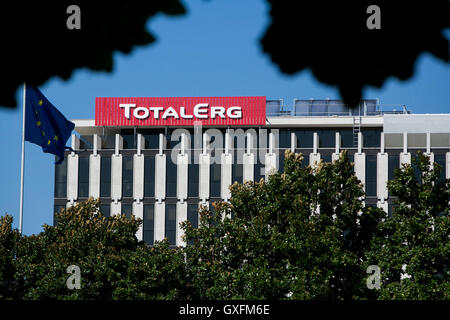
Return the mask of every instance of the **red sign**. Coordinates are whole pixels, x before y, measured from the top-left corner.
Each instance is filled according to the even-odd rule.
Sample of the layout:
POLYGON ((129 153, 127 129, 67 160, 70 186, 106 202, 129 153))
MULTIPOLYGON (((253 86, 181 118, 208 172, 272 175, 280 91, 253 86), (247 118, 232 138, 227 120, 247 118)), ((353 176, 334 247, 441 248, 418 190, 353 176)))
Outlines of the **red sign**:
POLYGON ((200 123, 204 126, 229 125, 264 125, 266 120, 266 97, 255 96, 253 97, 183 97, 161 98, 135 98, 121 97, 117 98, 105 97, 97 97, 95 109, 95 126, 192 126, 200 123))

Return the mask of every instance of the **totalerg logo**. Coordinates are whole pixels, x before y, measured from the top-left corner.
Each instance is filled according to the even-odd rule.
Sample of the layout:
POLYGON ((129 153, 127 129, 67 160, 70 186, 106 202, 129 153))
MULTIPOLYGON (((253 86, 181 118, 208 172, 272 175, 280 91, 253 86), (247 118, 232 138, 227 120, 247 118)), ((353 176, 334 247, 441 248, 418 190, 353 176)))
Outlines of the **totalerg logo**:
POLYGON ((174 108, 170 106, 166 108, 158 106, 154 107, 136 107, 136 104, 123 103, 118 106, 123 109, 125 118, 130 119, 134 118, 136 119, 143 120, 152 117, 155 119, 166 119, 170 118, 177 119, 214 119, 218 118, 227 119, 242 119, 242 108, 238 106, 234 106, 226 108, 222 106, 212 106, 210 107, 208 103, 200 103, 195 105, 191 114, 187 112, 185 107, 181 106, 178 111, 174 108))

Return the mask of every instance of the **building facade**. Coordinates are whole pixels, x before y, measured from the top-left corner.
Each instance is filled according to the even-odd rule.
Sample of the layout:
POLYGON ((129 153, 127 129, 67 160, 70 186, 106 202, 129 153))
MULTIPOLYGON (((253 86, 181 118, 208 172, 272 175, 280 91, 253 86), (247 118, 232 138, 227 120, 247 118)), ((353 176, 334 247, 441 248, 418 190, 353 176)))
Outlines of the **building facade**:
POLYGON ((151 245, 156 241, 167 237, 171 245, 185 245, 179 223, 186 220, 198 226, 198 209, 200 205, 208 206, 215 201, 227 201, 230 197, 229 185, 236 181, 258 181, 275 171, 284 171, 284 151, 288 149, 304 154, 304 165, 317 165, 318 161, 332 162, 343 150, 347 150, 356 175, 362 181, 366 194, 364 205, 380 207, 387 212, 392 212, 393 200, 387 190, 387 181, 393 178, 394 170, 404 163, 410 163, 420 149, 442 167, 441 179, 450 178, 450 115, 414 115, 403 106, 386 108, 374 100, 363 100, 359 108, 350 109, 337 100, 295 100, 291 106, 285 106, 282 100, 266 100, 264 96, 253 104, 248 99, 214 100, 210 98, 195 98, 193 103, 169 101, 164 108, 165 101, 152 102, 143 107, 136 103, 116 101, 112 98, 96 102, 96 120, 73 120, 77 134, 72 135, 71 143, 74 152, 67 152, 64 162, 55 166, 55 212, 91 197, 101 198, 100 210, 106 215, 120 214, 133 215, 142 219, 143 223, 136 236, 151 245), (169 105, 177 105, 171 111, 169 105))

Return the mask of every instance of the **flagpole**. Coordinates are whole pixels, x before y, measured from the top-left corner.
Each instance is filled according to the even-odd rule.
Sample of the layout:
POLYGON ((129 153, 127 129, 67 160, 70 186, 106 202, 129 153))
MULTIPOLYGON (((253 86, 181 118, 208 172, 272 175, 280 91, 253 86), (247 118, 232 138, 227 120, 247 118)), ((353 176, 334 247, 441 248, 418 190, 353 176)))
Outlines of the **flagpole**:
POLYGON ((19 220, 19 231, 22 236, 23 216, 23 205, 24 183, 24 166, 25 156, 24 158, 25 152, 25 122, 26 90, 26 85, 24 82, 23 89, 23 107, 22 128, 22 141, 21 162, 21 172, 20 199, 19 220))

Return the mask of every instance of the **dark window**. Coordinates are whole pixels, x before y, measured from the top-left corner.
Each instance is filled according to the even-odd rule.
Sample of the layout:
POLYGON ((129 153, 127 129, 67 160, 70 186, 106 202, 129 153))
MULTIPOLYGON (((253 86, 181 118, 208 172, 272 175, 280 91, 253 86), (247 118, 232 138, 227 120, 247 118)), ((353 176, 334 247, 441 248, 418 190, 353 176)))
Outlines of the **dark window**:
POLYGON ((399 169, 400 167, 400 162, 399 164, 400 159, 398 154, 389 154, 388 157, 388 180, 392 180, 394 179, 394 175, 395 169, 399 169))
POLYGON ((102 136, 101 143, 102 141, 102 149, 115 149, 115 135, 113 134, 109 134, 111 135, 106 135, 102 136))
POLYGON ((279 129, 279 148, 291 148, 291 133, 292 131, 288 129, 279 129))
POLYGON ((123 149, 136 149, 136 141, 135 137, 134 130, 130 129, 124 129, 121 131, 121 135, 123 139, 123 149))
POLYGON ((366 195, 369 196, 376 196, 377 194, 377 155, 366 155, 366 178, 365 185, 366 195))
POLYGON ((111 156, 101 156, 101 160, 100 179, 100 196, 103 197, 110 197, 111 191, 111 156))
POLYGON ((93 135, 81 135, 80 138, 80 149, 83 150, 89 149, 93 149, 93 135))
MULTIPOLYGON (((171 129, 166 133, 168 133, 166 137, 167 141, 167 149, 174 149, 175 147, 176 146, 181 143, 181 133, 178 137, 172 134, 177 129, 171 129)), ((180 147, 182 146, 179 146, 180 150, 181 149, 180 147)))
POLYGON ((418 155, 416 154, 412 154, 411 157, 411 165, 414 172, 414 177, 415 175, 416 181, 420 184, 422 184, 422 173, 417 162, 419 159, 418 155))
MULTIPOLYGON (((261 163, 260 159, 257 160, 254 166, 254 181, 257 182, 258 182, 265 177, 265 166, 261 163)), ((259 159, 259 154, 258 157, 259 159)))
POLYGON ((164 132, 161 130, 145 130, 141 131, 142 136, 143 135, 145 143, 145 149, 159 149, 159 134, 164 132))
POLYGON ((212 163, 210 166, 210 197, 220 197, 221 177, 221 164, 219 163, 212 163))
POLYGON ((233 154, 232 173, 232 182, 233 184, 236 180, 238 183, 242 183, 243 179, 243 152, 241 152, 237 150, 233 150, 233 154))
POLYGON ((381 133, 382 129, 362 129, 363 141, 363 146, 366 147, 380 147, 381 133))
POLYGON ((84 157, 79 157, 78 180, 78 197, 83 198, 87 198, 89 195, 89 157, 83 156, 84 157))
POLYGON ((296 133, 297 143, 297 148, 313 148, 313 131, 311 130, 294 130, 295 135, 296 133))
POLYGON ((166 206, 165 219, 165 236, 168 240, 170 245, 176 245, 176 205, 174 204, 167 204, 166 206))
POLYGON ((199 164, 193 163, 188 165, 188 196, 191 197, 198 197, 199 189, 199 164))
POLYGON ((133 156, 131 155, 125 155, 121 158, 123 159, 122 166, 122 196, 125 197, 132 197, 133 195, 133 156))
POLYGON ((106 217, 110 217, 110 211, 111 205, 109 204, 101 204, 99 209, 102 214, 106 217))
POLYGON ((321 159, 324 161, 322 162, 326 162, 331 163, 332 161, 332 154, 328 153, 329 154, 321 154, 321 159))
POLYGON ((55 198, 66 198, 67 194, 67 159, 65 158, 61 164, 59 164, 55 165, 55 198))
POLYGON ((145 155, 144 158, 144 197, 154 197, 155 187, 155 156, 153 155, 145 155))
POLYGON ((257 143, 258 148, 267 150, 269 146, 269 139, 270 131, 266 129, 259 129, 258 132, 257 143))
POLYGON ((194 228, 198 228, 198 224, 199 216, 198 212, 199 210, 199 206, 196 204, 188 204, 188 208, 187 219, 192 225, 194 228))
POLYGON ((284 173, 285 163, 285 150, 280 150, 279 155, 279 159, 278 168, 279 168, 278 172, 280 173, 284 173))
POLYGON ((393 214, 397 207, 398 206, 394 203, 389 203, 388 206, 388 217, 392 217, 393 214))
POLYGON ((149 245, 153 245, 154 243, 154 205, 152 204, 145 204, 143 207, 143 233, 144 241, 149 245))
POLYGON ((56 214, 62 213, 61 212, 61 210, 66 208, 66 206, 64 205, 54 205, 54 214, 53 219, 54 217, 53 224, 55 226, 56 226, 58 222, 57 219, 56 214))
POLYGON ((172 159, 170 152, 166 154, 166 196, 169 197, 176 197, 177 171, 177 167, 176 163, 173 162, 172 159))
POLYGON ((318 135, 319 145, 320 148, 334 148, 335 146, 336 135, 334 130, 325 129, 321 129, 316 131, 318 135))
POLYGON ((446 155, 444 154, 434 154, 434 162, 436 162, 440 167, 440 172, 439 181, 444 182, 446 178, 446 155))
POLYGON ((125 215, 127 218, 131 218, 132 214, 133 214, 132 209, 132 204, 122 204, 122 215, 125 215))
POLYGON ((350 148, 354 147, 354 139, 353 130, 351 129, 339 129, 340 137, 341 148, 350 148))

